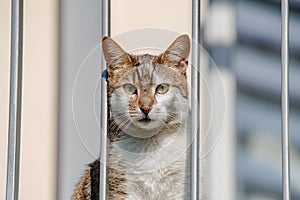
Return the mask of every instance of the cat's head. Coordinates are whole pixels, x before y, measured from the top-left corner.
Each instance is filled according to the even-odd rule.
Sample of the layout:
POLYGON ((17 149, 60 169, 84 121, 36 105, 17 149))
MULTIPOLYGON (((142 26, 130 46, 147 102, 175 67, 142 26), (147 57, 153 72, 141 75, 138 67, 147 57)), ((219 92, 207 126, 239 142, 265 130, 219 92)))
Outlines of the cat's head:
POLYGON ((188 58, 190 50, 190 43, 188 35, 181 35, 169 46, 165 52, 157 56, 148 54, 138 55, 133 55, 126 52, 111 38, 104 37, 102 43, 104 55, 107 64, 108 78, 108 86, 110 93, 110 101, 112 116, 119 127, 126 133, 135 137, 146 138, 151 137, 163 129, 168 129, 177 128, 186 121, 188 113, 188 93, 186 71, 188 63, 188 58))

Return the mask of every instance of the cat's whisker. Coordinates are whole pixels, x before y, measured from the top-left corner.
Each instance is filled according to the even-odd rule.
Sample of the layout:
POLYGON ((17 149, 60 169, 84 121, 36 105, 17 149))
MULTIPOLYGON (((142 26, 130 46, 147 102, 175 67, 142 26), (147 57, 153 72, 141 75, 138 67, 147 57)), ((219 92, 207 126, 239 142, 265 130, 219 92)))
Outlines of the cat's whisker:
POLYGON ((119 115, 118 118, 120 121, 120 123, 118 124, 112 119, 114 118, 110 119, 114 122, 112 123, 111 123, 109 128, 111 128, 113 130, 117 128, 123 129, 121 128, 123 128, 122 126, 124 125, 121 125, 125 122, 129 122, 131 121, 127 119, 129 118, 123 114, 124 115, 119 115))
POLYGON ((124 130, 125 126, 123 125, 127 125, 129 121, 123 120, 125 121, 120 122, 118 125, 119 128, 123 130, 124 130))

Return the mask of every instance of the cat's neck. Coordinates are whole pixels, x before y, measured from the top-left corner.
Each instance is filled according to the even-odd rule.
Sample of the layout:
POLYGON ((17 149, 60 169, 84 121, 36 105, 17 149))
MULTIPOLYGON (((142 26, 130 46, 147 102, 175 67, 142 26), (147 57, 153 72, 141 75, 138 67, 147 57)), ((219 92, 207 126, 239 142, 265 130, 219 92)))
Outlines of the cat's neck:
POLYGON ((158 133, 154 136, 150 138, 138 138, 125 134, 119 141, 112 143, 114 152, 118 154, 121 161, 127 170, 133 170, 136 172, 141 172, 150 171, 164 167, 168 166, 174 162, 185 162, 185 154, 188 148, 188 137, 186 123, 176 129, 164 128, 158 133))

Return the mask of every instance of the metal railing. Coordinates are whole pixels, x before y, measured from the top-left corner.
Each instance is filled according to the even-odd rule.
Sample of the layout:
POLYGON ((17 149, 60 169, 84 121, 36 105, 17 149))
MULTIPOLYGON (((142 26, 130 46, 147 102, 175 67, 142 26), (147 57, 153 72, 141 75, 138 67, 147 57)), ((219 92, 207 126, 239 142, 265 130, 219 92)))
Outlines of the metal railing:
MULTIPOLYGON (((19 179, 20 145, 21 110, 22 92, 22 59, 23 19, 23 0, 12 0, 11 31, 11 66, 10 89, 9 129, 8 145, 6 195, 6 200, 18 200, 19 179)), ((200 31, 200 0, 192 0, 192 23, 193 27, 192 34, 193 43, 192 50, 192 61, 193 65, 192 72, 192 86, 193 90, 192 97, 192 113, 191 126, 193 142, 191 148, 191 199, 195 200, 199 199, 199 126, 199 90, 200 76, 199 63, 200 54, 199 49, 200 39, 199 35, 200 31)), ((282 177, 283 199, 290 200, 290 169, 289 146, 289 67, 289 55, 288 50, 289 46, 288 41, 289 4, 288 0, 282 0, 282 49, 281 53, 282 59, 282 100, 281 104, 282 108, 282 177)), ((100 160, 102 164, 100 164, 100 178, 99 199, 105 200, 106 196, 106 167, 107 145, 107 134, 108 112, 106 89, 106 80, 101 80, 101 95, 101 137, 100 160)), ((102 0, 102 36, 110 35, 110 0, 102 0)), ((105 69, 105 62, 102 57, 101 63, 102 69, 105 69)))
POLYGON ((191 57, 192 61, 191 84, 192 91, 191 94, 191 122, 190 126, 191 134, 192 141, 190 151, 191 156, 190 157, 190 194, 191 200, 198 200, 200 195, 199 192, 199 182, 200 164, 199 160, 200 156, 199 157, 200 131, 199 125, 200 121, 200 62, 200 0, 193 0, 192 3, 192 55, 191 57))
MULTIPOLYGON (((101 103, 100 112, 101 116, 100 125, 100 132, 101 130, 100 137, 100 171, 99 175, 100 175, 99 195, 99 199, 101 200, 105 200, 106 198, 106 186, 107 186, 106 182, 107 170, 106 166, 107 150, 107 145, 108 145, 107 141, 108 119, 109 110, 107 102, 107 94, 106 79, 102 78, 101 83, 100 89, 101 99, 101 103)), ((111 35, 110 34, 110 0, 102 0, 102 37, 111 35)), ((105 70, 106 68, 106 63, 102 55, 101 60, 101 71, 105 70)))
POLYGON ((19 178, 20 149, 20 142, 21 116, 22 94, 22 65, 23 43, 23 0, 12 0, 11 21, 11 53, 10 86, 10 94, 9 117, 8 144, 7 171, 6 194, 6 200, 18 200, 19 178))
POLYGON ((290 189, 290 168, 289 145, 289 50, 288 52, 289 44, 289 0, 282 0, 281 3, 282 22, 281 27, 281 59, 282 63, 281 80, 281 101, 282 111, 281 115, 282 125, 282 179, 283 199, 288 200, 291 198, 290 189))

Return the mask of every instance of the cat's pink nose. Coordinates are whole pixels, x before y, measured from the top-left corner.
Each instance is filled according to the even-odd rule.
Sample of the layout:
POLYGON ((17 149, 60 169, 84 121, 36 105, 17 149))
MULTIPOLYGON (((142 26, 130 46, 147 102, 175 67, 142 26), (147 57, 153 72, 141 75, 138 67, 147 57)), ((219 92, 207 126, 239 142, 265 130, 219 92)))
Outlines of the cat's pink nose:
POLYGON ((153 102, 153 98, 147 97, 149 96, 146 96, 142 97, 139 99, 139 103, 141 111, 147 116, 151 110, 152 108, 153 102))
POLYGON ((149 113, 151 109, 151 106, 148 104, 142 104, 140 108, 143 113, 147 116, 149 113))

